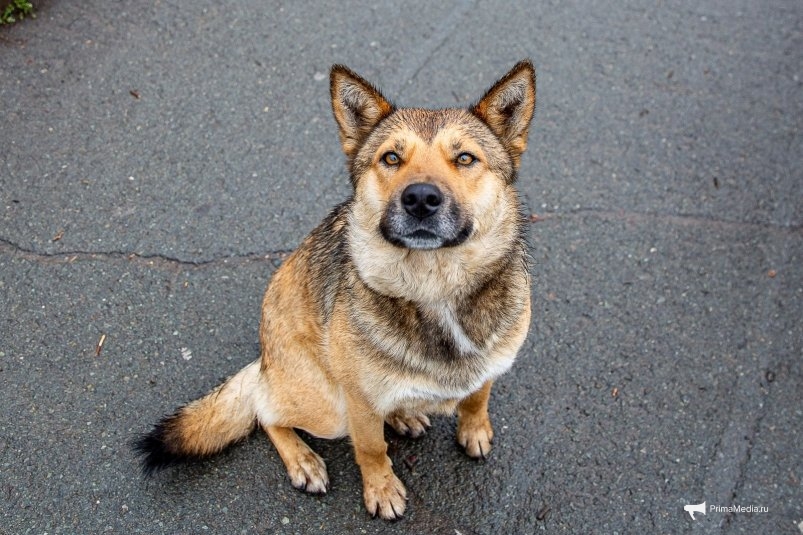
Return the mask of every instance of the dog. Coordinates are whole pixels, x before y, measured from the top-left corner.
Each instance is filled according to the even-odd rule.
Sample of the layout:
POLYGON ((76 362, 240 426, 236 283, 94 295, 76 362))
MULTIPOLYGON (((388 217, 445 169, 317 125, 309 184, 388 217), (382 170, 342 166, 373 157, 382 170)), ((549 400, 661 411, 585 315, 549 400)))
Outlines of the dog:
POLYGON ((286 467, 292 485, 310 493, 326 493, 329 483, 325 462, 297 435, 295 428, 322 438, 350 437, 362 478, 364 503, 370 515, 392 520, 404 515, 407 489, 394 473, 384 437, 384 422, 400 434, 418 438, 430 425, 429 414, 457 414, 456 438, 469 457, 483 459, 490 453, 493 432, 487 408, 493 380, 511 368, 530 326, 530 278, 523 211, 515 183, 535 106, 535 71, 530 61, 524 59, 500 79, 475 104, 465 109, 396 108, 378 89, 345 66, 333 65, 330 75, 331 102, 354 193, 327 216, 276 271, 264 294, 259 332, 261 356, 205 396, 178 409, 133 444, 147 475, 174 463, 206 457, 247 436, 257 425, 266 432, 286 467))

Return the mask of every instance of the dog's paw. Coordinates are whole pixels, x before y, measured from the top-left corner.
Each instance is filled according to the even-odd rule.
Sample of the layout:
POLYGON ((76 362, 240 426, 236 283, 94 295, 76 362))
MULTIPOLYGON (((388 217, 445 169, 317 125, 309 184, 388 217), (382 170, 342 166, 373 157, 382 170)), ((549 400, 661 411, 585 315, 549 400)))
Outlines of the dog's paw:
POLYGON ((389 415, 386 419, 386 423, 392 427, 397 434, 413 438, 417 438, 425 434, 426 430, 432 426, 426 414, 421 412, 398 410, 389 415))
POLYGON ((486 459, 490 453, 493 436, 493 432, 490 420, 486 419, 470 419, 462 420, 458 423, 457 434, 457 442, 464 448, 467 455, 476 459, 486 459))
POLYGON ((292 485, 296 488, 312 494, 325 494, 329 485, 329 481, 325 463, 322 458, 310 449, 299 451, 293 461, 287 465, 288 474, 292 485))
POLYGON ((378 516, 383 519, 388 520, 395 520, 401 518, 406 508, 407 493, 403 483, 392 472, 371 481, 364 481, 364 499, 367 510, 373 517, 378 516))

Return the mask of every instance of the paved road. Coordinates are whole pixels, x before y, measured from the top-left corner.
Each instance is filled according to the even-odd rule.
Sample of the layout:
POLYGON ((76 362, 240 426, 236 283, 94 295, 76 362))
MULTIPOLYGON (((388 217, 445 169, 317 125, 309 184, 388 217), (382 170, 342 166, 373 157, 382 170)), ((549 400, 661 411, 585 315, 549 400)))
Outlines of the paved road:
POLYGON ((803 328, 803 6, 796 0, 530 2, 337 2, 197 1, 61 2, 38 0, 39 17, 0 31, 0 482, 0 530, 12 533, 364 533, 509 534, 544 533, 802 533, 803 516, 803 328), (531 334, 513 371, 498 382, 490 407, 498 434, 491 460, 468 461, 453 441, 454 420, 439 417, 428 435, 417 442, 390 437, 392 457, 411 494, 407 516, 395 525, 368 518, 361 504, 359 476, 347 441, 311 441, 328 463, 333 488, 321 499, 292 490, 273 447, 259 434, 205 464, 186 466, 144 482, 127 442, 166 412, 198 395, 258 355, 256 332, 260 294, 281 259, 349 189, 329 107, 326 74, 331 63, 344 62, 374 81, 402 105, 465 106, 517 60, 527 55, 538 67, 538 110, 519 182, 535 221, 531 225, 535 308, 531 334), (692 522, 682 506, 701 503, 766 508, 767 512, 709 511, 692 522))

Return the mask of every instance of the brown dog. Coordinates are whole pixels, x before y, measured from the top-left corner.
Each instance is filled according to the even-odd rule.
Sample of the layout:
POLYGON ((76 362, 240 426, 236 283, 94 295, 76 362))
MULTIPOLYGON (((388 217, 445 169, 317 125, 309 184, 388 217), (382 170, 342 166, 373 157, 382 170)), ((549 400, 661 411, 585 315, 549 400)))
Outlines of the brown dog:
POLYGON ((332 106, 351 173, 354 195, 333 210, 276 272, 264 296, 260 329, 261 357, 205 396, 178 409, 136 443, 147 473, 179 461, 207 456, 248 435, 258 423, 269 436, 287 468, 293 486, 315 493, 325 492, 329 482, 324 462, 295 432, 294 427, 323 438, 350 436, 362 475, 365 505, 370 513, 389 520, 402 516, 406 506, 406 488, 393 472, 383 432, 384 421, 401 434, 417 437, 430 425, 427 414, 458 412, 457 439, 470 457, 483 458, 490 452, 493 433, 487 410, 492 381, 511 367, 530 324, 530 287, 521 208, 514 183, 535 105, 535 72, 529 60, 518 63, 470 109, 426 110, 394 107, 376 88, 342 65, 331 68, 332 106))

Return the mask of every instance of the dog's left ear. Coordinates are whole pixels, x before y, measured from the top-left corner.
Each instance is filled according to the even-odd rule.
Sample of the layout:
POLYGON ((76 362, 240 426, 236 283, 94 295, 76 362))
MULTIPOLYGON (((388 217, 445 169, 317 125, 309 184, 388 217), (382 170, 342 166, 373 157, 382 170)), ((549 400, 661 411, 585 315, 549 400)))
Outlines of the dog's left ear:
POLYGON ((536 95, 536 83, 535 70, 530 60, 523 60, 515 65, 511 70, 492 86, 480 100, 471 108, 471 112, 486 123, 495 134, 499 137, 507 151, 511 154, 515 167, 518 167, 521 155, 526 149, 529 126, 535 109, 536 95))
POLYGON ((346 67, 341 65, 333 65, 330 74, 330 89, 333 112, 339 127, 339 131, 342 148, 350 160, 352 160, 374 126, 391 113, 394 108, 375 87, 346 67))

